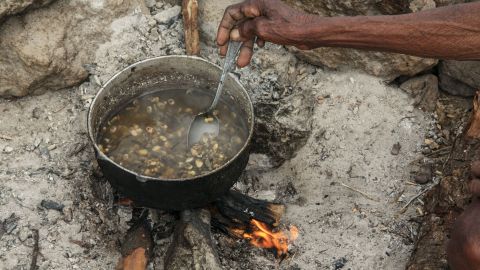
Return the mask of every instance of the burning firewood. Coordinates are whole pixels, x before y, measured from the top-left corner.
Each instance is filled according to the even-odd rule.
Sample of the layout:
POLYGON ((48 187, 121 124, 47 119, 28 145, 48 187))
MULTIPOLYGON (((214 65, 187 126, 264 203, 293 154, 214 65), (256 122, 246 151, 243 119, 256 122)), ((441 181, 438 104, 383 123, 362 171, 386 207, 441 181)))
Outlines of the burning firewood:
POLYGON ((151 254, 153 246, 153 241, 151 236, 151 232, 150 228, 145 219, 143 219, 131 227, 127 233, 121 247, 121 251, 122 257, 118 263, 116 269, 119 270, 145 270, 147 266, 149 258, 151 254))
POLYGON ((280 219, 284 213, 285 209, 284 205, 272 203, 267 201, 259 200, 247 196, 235 191, 229 191, 228 193, 217 200, 211 210, 212 214, 212 225, 216 228, 232 236, 238 237, 238 231, 245 231, 250 224, 251 220, 254 219, 273 227, 277 227, 280 223, 280 219))
MULTIPOLYGON (((281 230, 280 221, 285 211, 285 205, 252 198, 235 191, 230 191, 218 199, 206 209, 186 210, 179 213, 179 218, 176 222, 171 244, 165 256, 164 269, 169 270, 189 269, 208 270, 222 269, 220 264, 211 233, 211 227, 217 230, 237 239, 244 239, 254 246, 271 250, 281 259, 287 258, 289 245, 296 239, 299 230, 292 225, 288 230, 281 230)), ((146 219, 148 211, 142 208, 133 208, 131 224, 141 224, 132 226, 128 233, 122 246, 122 258, 117 266, 117 270, 145 270, 152 248, 151 233, 146 219)), ((120 198, 118 205, 136 205, 132 201, 126 198, 120 198)))
POLYGON ((184 26, 185 40, 186 49, 187 55, 199 55, 200 51, 200 45, 198 27, 198 4, 197 0, 182 0, 182 10, 184 26))
POLYGON ((231 191, 215 202, 215 207, 211 208, 212 214, 212 226, 217 229, 233 237, 240 239, 247 239, 254 246, 273 250, 278 257, 283 257, 287 255, 289 244, 297 238, 298 234, 298 230, 295 226, 291 226, 288 232, 284 232, 278 228, 280 224, 280 220, 285 210, 284 205, 261 200, 254 199, 238 192, 231 191))
POLYGON ((478 91, 475 96, 473 100, 473 110, 468 129, 466 133, 466 137, 469 138, 476 139, 480 139, 480 91, 478 91))
POLYGON ((283 257, 288 254, 288 250, 289 244, 296 240, 298 236, 298 230, 296 226, 291 226, 288 233, 280 230, 274 231, 265 224, 256 220, 252 220, 250 229, 243 233, 243 237, 250 240, 250 243, 254 246, 261 248, 270 249, 274 251, 278 257, 283 257))

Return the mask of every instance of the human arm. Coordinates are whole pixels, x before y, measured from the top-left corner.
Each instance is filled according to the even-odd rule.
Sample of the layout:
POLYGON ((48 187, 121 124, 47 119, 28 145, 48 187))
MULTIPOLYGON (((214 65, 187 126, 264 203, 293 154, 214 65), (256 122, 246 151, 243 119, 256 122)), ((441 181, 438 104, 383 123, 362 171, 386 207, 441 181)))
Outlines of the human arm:
POLYGON ((243 49, 238 61, 239 66, 244 66, 248 64, 253 54, 253 37, 257 36, 261 41, 267 41, 283 45, 291 45, 303 49, 311 49, 321 47, 339 47, 391 52, 434 58, 462 60, 480 60, 480 3, 461 4, 424 11, 401 15, 379 16, 335 17, 321 17, 297 11, 277 0, 250 0, 227 8, 218 31, 217 42, 221 49, 221 55, 226 51, 225 45, 231 36, 245 41, 247 46, 243 49), (233 28, 239 29, 230 33, 233 28))

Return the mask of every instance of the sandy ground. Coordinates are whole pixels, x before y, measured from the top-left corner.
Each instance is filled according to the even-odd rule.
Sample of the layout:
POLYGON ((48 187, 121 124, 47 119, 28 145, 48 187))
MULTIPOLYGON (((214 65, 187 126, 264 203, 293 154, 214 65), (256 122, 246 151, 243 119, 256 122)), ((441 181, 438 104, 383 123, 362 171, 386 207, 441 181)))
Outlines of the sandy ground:
MULTIPOLYGON (((315 104, 311 120, 311 134, 305 146, 299 150, 295 157, 278 168, 269 167, 268 157, 253 154, 248 170, 237 188, 255 197, 285 202, 288 208, 284 223, 298 225, 301 234, 292 250, 294 255, 279 265, 281 269, 403 269, 410 254, 417 225, 408 220, 417 214, 414 205, 404 214, 398 213, 404 204, 419 191, 420 187, 405 184, 410 178, 410 162, 419 157, 424 134, 428 125, 425 115, 411 106, 412 100, 397 88, 387 86, 377 78, 349 71, 337 72, 326 71, 295 61, 282 47, 269 46, 258 53, 252 66, 240 72, 241 80, 255 98, 270 91, 272 82, 289 87, 294 92, 290 97, 294 108, 301 108, 302 99, 294 99, 297 95, 313 99, 315 104), (396 142, 402 146, 398 155, 391 155, 391 149, 396 142), (373 200, 345 187, 341 183, 348 185, 369 195, 373 200)), ((78 87, 15 100, 0 100, 0 265, 0 269, 29 269, 34 241, 34 229, 39 231, 40 254, 38 260, 39 269, 113 269, 119 257, 119 243, 128 227, 129 211, 112 207, 112 198, 108 184, 92 176, 94 160, 86 134, 86 113, 91 97, 99 90, 99 85, 121 68, 149 56, 183 53, 181 39, 181 22, 160 27, 160 43, 152 39, 139 39, 149 31, 138 26, 146 25, 148 20, 138 15, 119 19, 112 27, 116 33, 111 42, 98 50, 96 64, 91 67, 91 80, 78 87), (63 204, 63 210, 47 209, 42 201, 47 199, 63 204)), ((279 266, 271 253, 253 248, 247 244, 216 235, 221 260, 226 269, 274 269, 279 266)), ((161 260, 170 239, 156 239, 155 259, 150 269, 163 269, 161 260)), ((204 45, 202 54, 213 62, 220 63, 215 48, 204 45)), ((293 109, 278 121, 293 121, 306 112, 293 109)), ((308 121, 296 125, 310 125, 308 121)))
POLYGON ((313 132, 306 145, 298 153, 296 157, 278 169, 262 174, 259 181, 264 189, 272 185, 279 187, 290 186, 296 191, 286 200, 289 204, 287 215, 287 219, 301 228, 301 237, 298 241, 299 250, 293 261, 302 269, 331 269, 344 264, 347 269, 404 269, 411 250, 411 238, 416 231, 415 224, 407 222, 414 213, 398 214, 405 203, 403 197, 409 198, 417 192, 417 188, 406 185, 405 181, 410 180, 409 163, 417 158, 425 122, 422 115, 410 106, 408 97, 397 89, 385 86, 380 81, 368 76, 348 73, 325 73, 323 82, 317 86, 317 96, 331 96, 316 106, 313 123, 313 132), (401 149, 399 155, 391 155, 391 149, 395 143, 400 143, 401 149), (370 199, 341 185, 342 183, 370 195, 370 199), (398 201, 401 191, 405 191, 398 201))

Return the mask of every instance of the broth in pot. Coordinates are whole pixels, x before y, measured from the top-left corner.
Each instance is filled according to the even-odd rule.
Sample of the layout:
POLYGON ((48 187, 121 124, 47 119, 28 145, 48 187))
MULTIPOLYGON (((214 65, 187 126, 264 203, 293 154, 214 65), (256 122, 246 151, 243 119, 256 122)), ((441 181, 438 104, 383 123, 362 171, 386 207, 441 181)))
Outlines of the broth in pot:
MULTIPOLYGON (((213 97, 200 90, 163 90, 161 91, 153 91, 133 99, 128 102, 104 121, 100 129, 97 141, 99 149, 112 160, 119 165, 138 174, 151 177, 165 179, 186 179, 204 175, 221 167, 235 156, 243 147, 248 137, 248 123, 238 103, 221 100, 214 113, 219 120, 220 128, 219 136, 214 137, 204 134, 200 142, 188 148, 187 143, 188 129, 194 117, 207 107, 213 97)), ((207 117, 204 121, 211 121, 207 117)))

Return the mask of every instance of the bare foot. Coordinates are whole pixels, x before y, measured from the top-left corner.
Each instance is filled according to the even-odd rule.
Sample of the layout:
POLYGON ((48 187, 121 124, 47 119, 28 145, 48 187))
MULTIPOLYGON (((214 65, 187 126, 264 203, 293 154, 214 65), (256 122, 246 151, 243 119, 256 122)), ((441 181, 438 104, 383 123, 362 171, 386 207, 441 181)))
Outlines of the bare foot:
POLYGON ((449 264, 453 270, 480 270, 480 200, 477 198, 480 197, 480 162, 477 161, 472 164, 471 171, 472 179, 469 185, 470 190, 474 196, 474 200, 457 219, 454 226, 449 244, 448 243, 447 253, 449 264))

